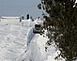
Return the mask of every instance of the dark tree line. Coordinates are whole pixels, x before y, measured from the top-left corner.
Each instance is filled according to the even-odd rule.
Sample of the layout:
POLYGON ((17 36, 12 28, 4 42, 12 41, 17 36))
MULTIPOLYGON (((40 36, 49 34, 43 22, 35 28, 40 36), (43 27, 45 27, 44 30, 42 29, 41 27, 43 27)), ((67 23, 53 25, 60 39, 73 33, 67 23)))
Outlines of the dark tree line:
POLYGON ((44 15, 45 20, 44 23, 44 28, 48 30, 49 33, 48 36, 50 40, 48 42, 46 42, 50 45, 52 41, 51 33, 52 35, 52 30, 51 26, 54 26, 56 28, 54 29, 55 33, 54 40, 56 44, 61 52, 62 53, 58 56, 63 56, 61 57, 66 58, 66 61, 72 61, 76 59, 77 57, 77 3, 74 2, 77 0, 41 0, 41 2, 38 6, 39 9, 42 9, 47 12, 49 16, 44 15), (63 34, 62 35, 62 36, 59 35, 63 34))

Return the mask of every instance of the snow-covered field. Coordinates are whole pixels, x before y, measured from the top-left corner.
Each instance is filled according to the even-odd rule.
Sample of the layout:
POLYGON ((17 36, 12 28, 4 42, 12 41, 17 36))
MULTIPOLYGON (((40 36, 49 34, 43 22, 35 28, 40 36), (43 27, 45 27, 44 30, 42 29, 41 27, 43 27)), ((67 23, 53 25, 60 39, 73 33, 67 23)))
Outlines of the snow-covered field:
POLYGON ((35 23, 29 20, 27 21, 22 21, 21 23, 17 24, 12 23, 11 25, 10 23, 8 24, 7 25, 8 21, 5 25, 5 21, 4 23, 0 23, 0 61, 65 61, 63 59, 61 60, 57 60, 53 59, 61 52, 57 50, 54 42, 53 41, 51 46, 48 46, 47 52, 46 50, 45 52, 46 43, 48 39, 46 36, 44 38, 43 35, 38 34, 34 34, 32 30, 32 28, 33 28, 35 23))

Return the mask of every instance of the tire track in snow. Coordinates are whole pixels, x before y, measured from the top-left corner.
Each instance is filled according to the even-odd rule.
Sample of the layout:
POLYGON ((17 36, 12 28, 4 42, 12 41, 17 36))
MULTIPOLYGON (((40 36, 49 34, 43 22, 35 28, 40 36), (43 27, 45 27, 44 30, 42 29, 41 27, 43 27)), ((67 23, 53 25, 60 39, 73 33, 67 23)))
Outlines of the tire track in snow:
POLYGON ((29 49, 30 44, 32 41, 32 40, 36 38, 34 33, 33 32, 33 28, 30 28, 28 33, 27 34, 27 47, 20 55, 16 60, 17 61, 24 61, 25 58, 27 59, 29 59, 25 57, 27 57, 29 56, 26 56, 30 54, 28 54, 30 50, 29 49))

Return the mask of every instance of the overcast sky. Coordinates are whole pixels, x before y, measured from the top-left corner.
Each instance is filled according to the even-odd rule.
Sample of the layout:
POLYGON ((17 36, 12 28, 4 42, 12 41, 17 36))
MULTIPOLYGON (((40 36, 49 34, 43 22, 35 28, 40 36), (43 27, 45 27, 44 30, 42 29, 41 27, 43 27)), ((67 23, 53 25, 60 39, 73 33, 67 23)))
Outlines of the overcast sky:
POLYGON ((0 0, 0 16, 20 16, 24 15, 27 16, 25 15, 29 13, 30 15, 31 16, 36 17, 41 16, 42 12, 41 14, 41 10, 38 9, 37 6, 40 2, 40 0, 0 0))
POLYGON ((37 6, 39 4, 40 0, 0 0, 0 16, 20 16, 25 15, 29 13, 31 16, 36 17, 40 16, 41 14, 41 10, 38 9, 37 6))

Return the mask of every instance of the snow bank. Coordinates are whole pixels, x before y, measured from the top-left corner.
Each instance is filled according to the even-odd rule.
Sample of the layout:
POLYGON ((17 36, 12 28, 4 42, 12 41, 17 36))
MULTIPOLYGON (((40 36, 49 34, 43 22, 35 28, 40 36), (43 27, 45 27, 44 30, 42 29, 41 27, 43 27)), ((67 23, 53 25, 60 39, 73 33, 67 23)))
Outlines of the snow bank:
POLYGON ((35 34, 33 32, 33 27, 32 27, 28 30, 27 37, 27 45, 30 43, 35 34))
POLYGON ((21 57, 23 58, 17 60, 23 61, 21 60, 28 61, 44 61, 46 57, 46 54, 44 54, 45 52, 45 47, 44 49, 45 43, 43 43, 44 41, 47 42, 44 40, 48 40, 46 38, 42 38, 44 37, 39 35, 39 34, 38 34, 34 35, 34 36, 31 41, 29 45, 28 46, 27 52, 25 52, 24 55, 23 53, 21 57), (40 43, 40 41, 41 41, 41 42, 40 43))
POLYGON ((28 48, 26 52, 22 54, 21 58, 22 57, 20 60, 20 61, 24 60, 25 61, 65 61, 61 56, 60 59, 56 60, 55 59, 56 55, 57 57, 59 53, 60 55, 60 52, 57 48, 57 47, 54 42, 55 41, 53 41, 51 46, 47 46, 46 43, 48 40, 49 39, 45 36, 43 37, 42 35, 36 34, 35 34, 33 38, 31 40, 28 46, 28 48), (45 47, 48 47, 46 52, 45 47))

